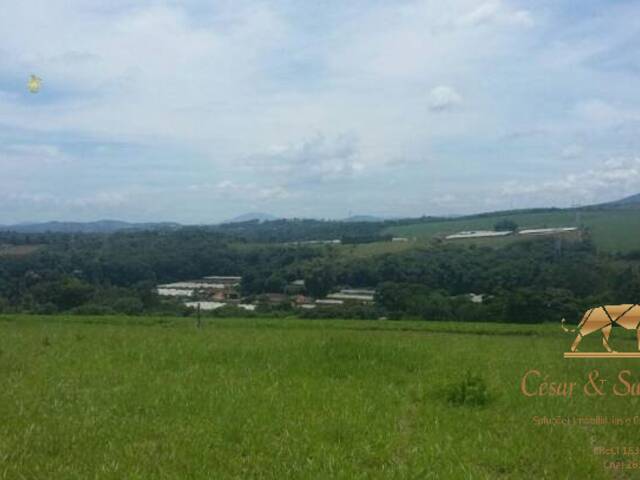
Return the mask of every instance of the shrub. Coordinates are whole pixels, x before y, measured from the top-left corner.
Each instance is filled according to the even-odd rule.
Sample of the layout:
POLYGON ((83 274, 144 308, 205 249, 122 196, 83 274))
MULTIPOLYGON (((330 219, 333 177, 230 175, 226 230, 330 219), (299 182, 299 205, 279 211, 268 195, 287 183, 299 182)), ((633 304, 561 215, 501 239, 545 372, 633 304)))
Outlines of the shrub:
POLYGON ((144 305, 140 299, 135 297, 125 297, 121 298, 114 302, 113 307, 114 310, 119 313, 123 313, 127 315, 138 315, 142 313, 144 309, 144 305))
POLYGON ((52 315, 58 312, 58 309, 56 305, 51 302, 47 302, 47 303, 37 305, 34 309, 34 313, 38 314, 47 315, 52 315))
POLYGON ((495 223, 494 228, 495 231, 515 231, 518 227, 517 223, 512 220, 508 219, 502 219, 495 223))
POLYGON ((207 313, 209 316, 227 318, 244 318, 255 317, 256 313, 253 311, 249 311, 235 305, 231 304, 224 305, 226 306, 221 307, 207 313))
POLYGON ((467 370, 464 378, 460 382, 450 385, 446 392, 446 397, 448 402, 453 405, 460 406, 484 406, 489 402, 490 398, 488 387, 482 377, 467 370))

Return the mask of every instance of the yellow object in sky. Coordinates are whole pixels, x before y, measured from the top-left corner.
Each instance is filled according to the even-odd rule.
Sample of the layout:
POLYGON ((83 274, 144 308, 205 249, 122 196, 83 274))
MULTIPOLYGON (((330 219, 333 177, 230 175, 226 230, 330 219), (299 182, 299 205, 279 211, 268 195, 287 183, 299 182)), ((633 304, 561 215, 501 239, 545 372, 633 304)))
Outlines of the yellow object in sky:
POLYGON ((42 81, 43 80, 35 75, 31 75, 31 76, 28 82, 28 88, 31 93, 38 93, 41 87, 42 81))

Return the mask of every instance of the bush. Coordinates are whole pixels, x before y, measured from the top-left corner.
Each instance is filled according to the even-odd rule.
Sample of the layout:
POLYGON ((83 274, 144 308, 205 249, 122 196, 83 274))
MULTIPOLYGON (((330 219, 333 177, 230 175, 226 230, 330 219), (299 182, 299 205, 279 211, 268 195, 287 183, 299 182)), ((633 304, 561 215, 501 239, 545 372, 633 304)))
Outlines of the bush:
POLYGON ((497 231, 514 231, 518 228, 518 224, 512 220, 508 219, 504 219, 499 221, 494 225, 494 230, 497 231))
POLYGON ((618 258, 637 261, 640 260, 640 249, 636 249, 625 253, 620 253, 618 254, 618 258))
POLYGON ((114 302, 113 307, 114 310, 119 313, 123 313, 127 315, 138 315, 142 313, 144 309, 144 305, 140 299, 135 297, 124 297, 114 302))
POLYGON ((48 303, 37 305, 34 309, 34 313, 38 314, 47 315, 52 315, 58 313, 58 309, 56 305, 51 302, 46 302, 48 303))
POLYGON ((451 404, 457 406, 484 406, 489 402, 490 398, 488 388, 482 377, 469 371, 467 371, 463 380, 448 387, 446 394, 447 401, 451 404))
POLYGON ((159 303, 149 310, 152 314, 156 315, 167 316, 189 316, 195 313, 195 309, 191 307, 188 307, 181 302, 174 299, 163 299, 159 303))
POLYGON ((10 308, 8 307, 10 307, 9 303, 7 299, 1 296, 0 297, 0 313, 5 313, 9 312, 10 308))

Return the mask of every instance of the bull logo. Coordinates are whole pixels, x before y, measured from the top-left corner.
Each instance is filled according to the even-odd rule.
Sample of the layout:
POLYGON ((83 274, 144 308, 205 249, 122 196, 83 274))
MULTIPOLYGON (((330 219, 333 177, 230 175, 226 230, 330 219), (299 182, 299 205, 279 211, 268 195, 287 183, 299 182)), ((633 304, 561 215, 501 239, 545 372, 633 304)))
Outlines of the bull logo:
POLYGON ((640 352, 640 304, 624 304, 622 305, 605 305, 589 309, 584 315, 581 321, 575 329, 569 329, 564 326, 565 321, 564 317, 561 322, 561 326, 565 332, 578 332, 569 352, 565 353, 565 357, 581 357, 618 356, 629 356, 638 357, 640 354, 634 353, 619 353, 612 349, 609 343, 609 340, 614 324, 629 330, 636 330, 638 346, 640 352), (578 354, 578 346, 584 337, 595 332, 601 332, 603 345, 607 353, 594 354, 578 354))

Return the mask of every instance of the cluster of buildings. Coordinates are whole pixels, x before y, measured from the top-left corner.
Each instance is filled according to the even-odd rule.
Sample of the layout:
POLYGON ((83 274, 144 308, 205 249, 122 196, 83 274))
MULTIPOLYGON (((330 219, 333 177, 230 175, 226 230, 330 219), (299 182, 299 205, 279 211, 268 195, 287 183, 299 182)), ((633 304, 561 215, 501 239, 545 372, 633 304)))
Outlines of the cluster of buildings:
POLYGON ((292 245, 296 246, 305 245, 340 245, 343 241, 339 239, 332 239, 330 240, 313 240, 299 241, 285 242, 284 245, 292 245))
POLYGON ((232 300, 240 300, 239 289, 242 276, 207 276, 197 280, 171 283, 156 286, 158 295, 162 296, 184 298, 193 298, 211 300, 222 302, 232 300))
POLYGON ((369 289, 342 289, 338 292, 329 294, 323 299, 317 299, 313 305, 312 308, 316 306, 335 306, 361 304, 359 305, 373 304, 374 300, 375 290, 369 289))
POLYGON ((506 230, 508 231, 492 231, 486 230, 464 231, 449 235, 444 238, 447 240, 476 238, 501 237, 512 235, 539 236, 560 234, 569 232, 578 231, 578 227, 556 227, 552 228, 526 229, 520 229, 516 231, 506 230))
POLYGON ((288 303, 296 308, 307 309, 353 305, 365 305, 374 303, 375 289, 355 289, 345 288, 333 293, 328 294, 325 298, 315 299, 306 295, 305 284, 304 280, 295 280, 288 285, 284 293, 267 293, 254 296, 250 302, 241 297, 240 288, 242 277, 238 276, 208 276, 197 280, 170 283, 158 285, 156 289, 158 295, 165 297, 171 297, 181 300, 186 306, 203 310, 214 310, 229 305, 233 305, 251 312, 260 304, 270 304, 275 305, 288 303))
POLYGON ((453 234, 445 236, 445 239, 450 240, 458 239, 479 238, 496 237, 500 237, 510 235, 514 233, 511 231, 495 231, 480 230, 476 231, 463 231, 453 234))

